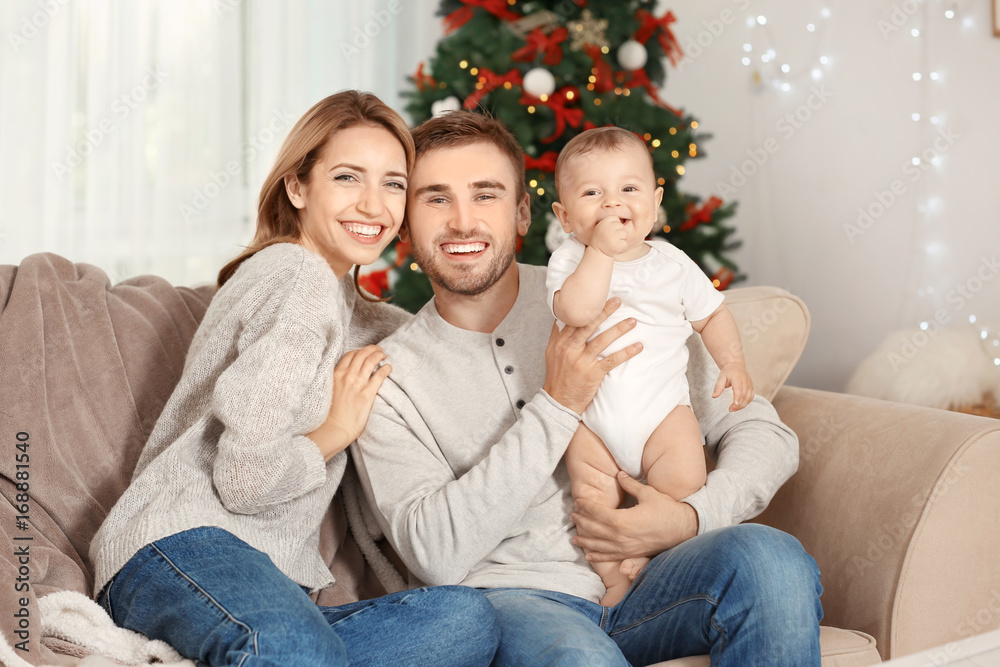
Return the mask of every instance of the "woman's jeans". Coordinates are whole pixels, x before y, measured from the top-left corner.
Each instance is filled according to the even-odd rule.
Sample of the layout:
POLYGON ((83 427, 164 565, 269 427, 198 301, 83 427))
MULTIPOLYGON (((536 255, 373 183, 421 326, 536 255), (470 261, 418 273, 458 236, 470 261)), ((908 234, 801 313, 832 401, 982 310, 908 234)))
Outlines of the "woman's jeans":
POLYGON ((140 550, 103 589, 98 599, 117 625, 169 643, 184 657, 211 665, 294 667, 346 665, 489 665, 499 643, 499 629, 493 608, 480 591, 456 586, 409 590, 337 607, 317 607, 305 590, 282 573, 267 556, 221 528, 205 527, 185 531, 154 542, 140 550))

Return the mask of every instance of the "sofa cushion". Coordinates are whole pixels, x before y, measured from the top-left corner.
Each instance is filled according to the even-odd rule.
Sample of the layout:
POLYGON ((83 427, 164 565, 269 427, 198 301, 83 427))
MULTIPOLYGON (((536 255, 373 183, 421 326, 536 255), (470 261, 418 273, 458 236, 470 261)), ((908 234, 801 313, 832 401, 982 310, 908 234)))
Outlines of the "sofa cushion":
MULTIPOLYGON (((871 636, 864 633, 825 626, 820 627, 820 639, 822 659, 822 667, 864 667, 881 663, 881 658, 876 648, 875 641, 871 636)), ((709 656, 693 656, 657 663, 656 667, 709 667, 710 661, 709 656)))
POLYGON ((726 290, 725 302, 732 313, 740 331, 748 372, 753 380, 756 394, 769 400, 773 399, 793 369, 804 349, 810 328, 809 312, 802 300, 782 289, 776 287, 759 286, 726 290))

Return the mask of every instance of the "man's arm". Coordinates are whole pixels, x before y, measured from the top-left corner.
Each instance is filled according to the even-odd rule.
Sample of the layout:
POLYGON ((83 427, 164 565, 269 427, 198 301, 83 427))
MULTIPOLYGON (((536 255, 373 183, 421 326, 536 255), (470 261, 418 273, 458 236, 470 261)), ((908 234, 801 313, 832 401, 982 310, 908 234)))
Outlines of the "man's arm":
POLYGON ((717 369, 702 345, 690 345, 689 378, 692 407, 699 420, 709 453, 717 462, 717 466, 709 475, 705 486, 680 502, 626 477, 622 486, 640 501, 635 507, 612 511, 585 500, 578 501, 572 518, 597 538, 574 538, 574 542, 591 552, 587 558, 597 561, 611 561, 631 557, 655 555, 697 534, 734 525, 758 515, 767 505, 780 486, 796 471, 798 464, 798 438, 792 430, 781 422, 771 403, 759 396, 739 412, 729 412, 729 397, 710 398, 717 369), (694 508, 695 524, 690 509, 694 508))
MULTIPOLYGON (((490 448, 487 455, 464 474, 456 475, 438 447, 432 434, 405 394, 389 379, 383 386, 362 436, 352 450, 363 488, 385 534, 411 571, 421 580, 432 585, 458 584, 508 535, 550 477, 577 427, 579 417, 541 391, 524 407, 517 422, 490 448)), ((483 428, 491 431, 497 423, 484 415, 483 428)), ((468 434, 471 447, 483 440, 474 433, 468 434)))

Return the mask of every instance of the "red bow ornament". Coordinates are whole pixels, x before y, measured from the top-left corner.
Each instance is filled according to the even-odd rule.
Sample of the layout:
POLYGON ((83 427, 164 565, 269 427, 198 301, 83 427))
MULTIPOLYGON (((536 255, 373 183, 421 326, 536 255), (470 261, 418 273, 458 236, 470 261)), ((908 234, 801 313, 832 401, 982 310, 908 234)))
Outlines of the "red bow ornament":
POLYGON ((669 25, 677 20, 670 10, 663 16, 658 19, 645 9, 641 9, 636 12, 636 17, 640 22, 640 26, 633 38, 644 45, 653 34, 658 32, 658 40, 664 52, 668 57, 672 65, 676 66, 679 61, 683 56, 683 52, 669 25))
POLYGON ((724 202, 716 196, 712 196, 699 210, 694 203, 688 204, 686 211, 690 217, 679 227, 679 231, 686 231, 692 229, 700 224, 709 223, 713 214, 724 202))
POLYGON ((424 63, 420 62, 413 78, 418 90, 423 91, 430 87, 437 87, 437 81, 431 76, 424 73, 424 63))
POLYGON ((550 108, 554 114, 556 126, 552 135, 539 140, 543 143, 551 143, 560 137, 565 131, 567 124, 575 128, 579 128, 584 118, 584 111, 579 108, 567 108, 566 104, 579 100, 579 93, 577 88, 573 86, 567 86, 549 95, 544 101, 526 94, 519 100, 521 104, 529 105, 544 105, 550 108))
POLYGON ((527 45, 519 49, 511 56, 511 60, 525 62, 532 61, 540 53, 545 52, 544 63, 548 65, 556 65, 561 62, 563 55, 560 44, 568 38, 568 30, 564 27, 559 27, 547 36, 540 28, 534 29, 526 38, 527 45))
POLYGON ((388 270, 382 270, 380 271, 374 271, 358 276, 358 282, 361 287, 376 297, 381 297, 389 288, 388 270))
POLYGON ((490 92, 508 84, 522 86, 522 78, 519 72, 513 68, 503 75, 499 75, 485 68, 479 68, 478 81, 476 85, 476 90, 465 99, 463 107, 468 110, 474 109, 483 97, 490 92))
POLYGON ((659 105, 673 113, 679 117, 683 117, 683 113, 680 110, 673 107, 661 99, 658 94, 658 90, 652 83, 644 69, 641 69, 631 72, 631 78, 622 84, 627 88, 643 87, 651 99, 659 105))
POLYGON ((526 153, 524 154, 526 170, 537 170, 545 172, 554 172, 558 154, 556 151, 546 151, 537 158, 534 158, 526 153))
POLYGON ((584 49, 586 53, 593 61, 593 68, 595 79, 594 84, 594 91, 600 94, 610 91, 615 87, 612 75, 612 69, 610 64, 604 60, 600 46, 592 44, 585 44, 584 49))
POLYGON ((467 23, 474 16, 474 8, 478 7, 483 9, 498 18, 505 21, 518 20, 520 16, 508 10, 508 4, 506 0, 460 0, 466 5, 450 13, 444 20, 446 33, 453 32, 467 23))

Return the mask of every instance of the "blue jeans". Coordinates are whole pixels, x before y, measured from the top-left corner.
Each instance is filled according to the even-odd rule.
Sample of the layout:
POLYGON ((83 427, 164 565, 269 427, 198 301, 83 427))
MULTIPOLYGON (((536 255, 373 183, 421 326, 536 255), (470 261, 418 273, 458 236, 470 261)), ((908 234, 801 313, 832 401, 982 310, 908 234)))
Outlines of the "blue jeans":
POLYGON ((337 607, 319 607, 309 598, 306 591, 278 570, 269 557, 223 529, 206 527, 181 532, 148 545, 131 558, 102 591, 97 600, 120 626, 169 643, 182 655, 201 664, 288 667, 358 665, 486 665, 491 661, 500 638, 495 613, 480 591, 458 586, 411 590, 337 607))
POLYGON ((686 656, 708 654, 714 667, 820 666, 819 623, 823 613, 819 598, 822 592, 817 565, 793 536, 763 525, 743 524, 697 536, 655 557, 640 573, 621 602, 611 609, 565 593, 522 589, 488 589, 485 594, 499 614, 501 641, 494 665, 644 665, 686 656))

